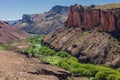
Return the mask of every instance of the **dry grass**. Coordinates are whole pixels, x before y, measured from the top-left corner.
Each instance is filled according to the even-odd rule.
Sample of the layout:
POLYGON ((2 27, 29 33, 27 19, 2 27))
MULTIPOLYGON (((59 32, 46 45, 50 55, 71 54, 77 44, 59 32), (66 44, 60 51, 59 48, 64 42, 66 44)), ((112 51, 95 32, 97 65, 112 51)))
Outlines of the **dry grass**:
POLYGON ((120 3, 116 4, 111 4, 99 5, 94 8, 96 9, 111 9, 120 8, 120 3))

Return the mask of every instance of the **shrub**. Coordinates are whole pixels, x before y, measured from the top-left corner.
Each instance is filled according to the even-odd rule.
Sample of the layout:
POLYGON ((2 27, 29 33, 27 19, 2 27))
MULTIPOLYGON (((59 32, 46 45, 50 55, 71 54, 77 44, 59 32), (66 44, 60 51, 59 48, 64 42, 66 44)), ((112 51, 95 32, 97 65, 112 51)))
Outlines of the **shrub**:
POLYGON ((34 52, 32 47, 31 47, 26 51, 28 52, 28 56, 31 57, 32 57, 34 52))
POLYGON ((98 72, 95 76, 95 79, 98 80, 106 80, 105 77, 105 72, 103 71, 98 72))
POLYGON ((63 57, 66 58, 64 57, 69 57, 71 55, 69 54, 65 51, 60 51, 55 54, 58 56, 63 57))
POLYGON ((62 59, 60 57, 56 56, 50 56, 46 57, 44 61, 53 65, 59 64, 57 63, 62 59))
POLYGON ((72 56, 68 59, 71 61, 78 62, 78 59, 75 57, 72 56))
POLYGON ((120 68, 119 68, 116 70, 120 72, 120 68))
POLYGON ((119 75, 117 76, 116 76, 115 80, 120 80, 120 75, 119 75))
POLYGON ((43 35, 35 35, 37 36, 33 36, 27 39, 28 42, 32 43, 36 44, 34 43, 41 44, 42 38, 45 36, 43 35))
POLYGON ((113 70, 111 68, 103 66, 97 65, 95 66, 96 70, 101 71, 108 71, 113 70))
POLYGON ((107 79, 109 75, 115 73, 111 71, 100 71, 96 73, 98 74, 95 75, 96 80, 107 80, 107 79))
POLYGON ((92 64, 80 64, 80 66, 79 67, 88 69, 91 73, 91 76, 95 76, 95 75, 98 71, 94 65, 92 64))
POLYGON ((84 68, 71 68, 70 71, 74 74, 76 74, 82 76, 90 77, 91 75, 90 71, 84 68))
POLYGON ((63 63, 66 62, 67 64, 67 59, 62 58, 58 63, 57 65, 59 66, 63 63))
POLYGON ((47 47, 44 46, 39 49, 39 53, 40 55, 51 56, 55 54, 56 52, 53 50, 47 47))
POLYGON ((79 63, 77 62, 72 62, 70 65, 71 68, 78 68, 79 67, 79 63))
POLYGON ((92 77, 88 80, 96 80, 94 79, 96 78, 92 77))
POLYGON ((3 50, 7 48, 7 45, 3 44, 0 44, 0 50, 3 50))
POLYGON ((60 68, 61 67, 66 70, 69 70, 69 66, 70 67, 68 63, 64 62, 60 64, 60 68))
POLYGON ((115 74, 110 74, 109 76, 108 74, 107 80, 115 80, 116 76, 115 74))
POLYGON ((87 69, 91 72, 91 76, 96 76, 94 75, 98 72, 93 64, 86 64, 80 63, 79 68, 83 68, 87 69))
POLYGON ((73 63, 76 63, 74 62, 78 63, 78 59, 74 57, 70 56, 72 57, 67 58, 66 62, 70 65, 73 63))

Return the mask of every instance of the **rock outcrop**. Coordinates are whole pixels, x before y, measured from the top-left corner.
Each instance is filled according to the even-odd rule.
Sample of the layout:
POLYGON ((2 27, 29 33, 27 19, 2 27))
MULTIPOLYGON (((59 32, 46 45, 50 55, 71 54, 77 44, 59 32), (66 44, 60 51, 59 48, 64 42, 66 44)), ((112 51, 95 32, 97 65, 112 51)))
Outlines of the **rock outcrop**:
POLYGON ((23 31, 10 26, 6 23, 1 21, 0 22, 0 43, 3 43, 16 41, 22 39, 24 39, 28 37, 28 34, 23 31))
POLYGON ((69 8, 70 7, 57 5, 53 7, 50 11, 40 14, 34 14, 28 15, 30 14, 25 14, 22 16, 22 20, 18 20, 20 21, 11 25, 15 27, 16 27, 25 31, 26 32, 33 34, 47 34, 51 32, 53 32, 58 29, 61 29, 64 25, 64 23, 67 19, 69 8))
POLYGON ((119 29, 120 31, 120 21, 119 23, 120 17, 120 9, 113 10, 111 9, 112 10, 107 10, 97 9, 89 8, 89 6, 86 10, 84 7, 76 5, 74 5, 70 7, 69 17, 68 18, 65 24, 65 26, 73 26, 82 28, 86 29, 90 30, 88 29, 93 29, 95 27, 99 27, 99 30, 102 31, 106 31, 111 32, 117 30, 115 29, 119 29))
POLYGON ((119 36, 120 28, 120 8, 114 9, 107 9, 109 10, 103 9, 95 9, 95 7, 93 6, 88 7, 84 7, 76 5, 70 7, 70 10, 68 18, 63 29, 55 32, 55 33, 47 35, 43 40, 43 43, 49 47, 50 47, 56 50, 56 51, 63 50, 64 50, 70 53, 74 56, 78 58, 80 62, 89 63, 99 64, 103 64, 114 67, 120 67, 120 40, 119 42, 120 34, 119 36))
POLYGON ((103 31, 113 33, 113 35, 119 39, 120 39, 119 36, 120 36, 119 32, 120 34, 120 8, 116 9, 107 9, 109 10, 105 9, 107 10, 101 9, 93 9, 96 7, 91 7, 93 8, 89 7, 85 8, 82 6, 74 5, 70 7, 70 10, 68 18, 65 24, 65 26, 74 27, 78 27, 85 30, 90 30, 95 28, 96 30, 96 26, 98 31, 103 31))

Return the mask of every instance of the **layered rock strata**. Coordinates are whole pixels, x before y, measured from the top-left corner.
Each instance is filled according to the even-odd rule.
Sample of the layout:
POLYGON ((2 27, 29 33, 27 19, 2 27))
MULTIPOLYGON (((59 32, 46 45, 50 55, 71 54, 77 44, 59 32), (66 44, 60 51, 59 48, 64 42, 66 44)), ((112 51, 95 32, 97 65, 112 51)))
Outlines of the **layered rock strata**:
POLYGON ((119 36, 120 28, 120 10, 119 8, 115 9, 96 9, 93 7, 84 7, 76 5, 74 5, 70 7, 70 10, 68 18, 66 22, 65 21, 65 26, 63 29, 52 34, 50 34, 44 37, 43 42, 46 45, 56 50, 56 51, 63 50, 64 50, 70 53, 74 56, 78 58, 80 62, 89 63, 99 64, 103 64, 114 67, 120 67, 120 40, 119 42, 120 34, 119 36))

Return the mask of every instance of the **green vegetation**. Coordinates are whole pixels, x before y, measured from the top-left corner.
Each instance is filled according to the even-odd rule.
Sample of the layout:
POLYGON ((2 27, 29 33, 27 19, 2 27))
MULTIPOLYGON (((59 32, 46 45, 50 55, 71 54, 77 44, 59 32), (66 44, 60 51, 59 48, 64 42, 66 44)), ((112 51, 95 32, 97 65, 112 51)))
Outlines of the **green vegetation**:
POLYGON ((61 51, 57 52, 52 49, 49 48, 45 46, 41 43, 42 41, 43 35, 41 36, 36 36, 28 39, 28 42, 32 43, 31 44, 31 45, 27 50, 23 51, 28 54, 29 57, 35 56, 36 57, 40 57, 44 62, 54 65, 56 65, 66 70, 68 70, 72 72, 73 76, 77 75, 80 76, 87 77, 91 80, 120 80, 120 68, 116 69, 114 69, 107 67, 98 65, 88 64, 84 64, 79 62, 77 58, 74 57, 65 51, 61 51))
POLYGON ((3 50, 7 48, 7 45, 3 44, 0 44, 0 50, 3 50))
POLYGON ((88 35, 90 33, 86 31, 81 32, 84 34, 82 35, 88 35))

